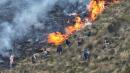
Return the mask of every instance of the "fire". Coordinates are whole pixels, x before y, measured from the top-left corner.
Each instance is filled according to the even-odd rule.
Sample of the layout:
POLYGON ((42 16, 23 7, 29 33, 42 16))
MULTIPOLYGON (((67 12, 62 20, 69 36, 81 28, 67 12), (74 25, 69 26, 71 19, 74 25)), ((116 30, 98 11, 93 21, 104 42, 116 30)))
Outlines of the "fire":
POLYGON ((76 24, 77 23, 81 23, 81 19, 78 15, 75 19, 76 24))
POLYGON ((105 0, 93 0, 89 3, 88 8, 88 9, 90 13, 90 20, 93 21, 97 18, 97 16, 103 12, 105 8, 104 9, 105 5, 105 0))
MULTIPOLYGON (((89 12, 90 13, 89 18, 91 21, 94 21, 97 17, 99 15, 104 11, 105 7, 105 3, 109 2, 107 0, 91 0, 87 7, 89 12)), ((113 0, 110 2, 108 3, 119 3, 119 0, 113 0)))
POLYGON ((83 26, 83 23, 76 23, 74 26, 74 27, 76 31, 80 30, 83 26))
MULTIPOLYGON (((83 29, 85 27, 85 23, 83 22, 82 21, 80 17, 78 15, 75 19, 75 24, 71 25, 72 26, 67 26, 65 29, 65 33, 63 34, 59 32, 54 32, 49 34, 48 37, 48 43, 54 44, 55 45, 59 45, 63 43, 66 39, 68 39, 69 36, 79 30, 83 29)), ((97 17, 99 15, 104 11, 105 7, 105 3, 107 3, 107 0, 91 0, 87 7, 89 12, 89 17, 87 17, 89 21, 88 23, 91 21, 95 21, 95 20, 97 17)), ((116 3, 120 1, 117 0, 112 0, 112 3, 116 3)))
POLYGON ((54 44, 55 45, 59 45, 65 41, 68 37, 70 35, 81 29, 82 29, 83 25, 83 24, 80 17, 78 15, 75 19, 75 24, 67 27, 65 28, 65 32, 66 30, 65 34, 61 34, 60 32, 54 32, 49 34, 48 37, 48 43, 54 44))
POLYGON ((59 32, 52 32, 54 33, 50 33, 48 36, 48 43, 55 44, 55 45, 59 45, 65 41, 67 37, 67 36, 59 32))
POLYGON ((69 34, 67 35, 72 34, 75 32, 76 32, 75 27, 73 26, 69 26, 65 28, 66 34, 69 34))
POLYGON ((76 23, 75 23, 74 27, 76 30, 76 31, 80 30, 83 26, 83 22, 82 22, 80 17, 79 16, 75 18, 76 23))
POLYGON ((69 26, 65 28, 66 34, 72 34, 77 31, 81 29, 83 26, 83 24, 80 17, 78 15, 75 19, 75 24, 73 26, 69 26))

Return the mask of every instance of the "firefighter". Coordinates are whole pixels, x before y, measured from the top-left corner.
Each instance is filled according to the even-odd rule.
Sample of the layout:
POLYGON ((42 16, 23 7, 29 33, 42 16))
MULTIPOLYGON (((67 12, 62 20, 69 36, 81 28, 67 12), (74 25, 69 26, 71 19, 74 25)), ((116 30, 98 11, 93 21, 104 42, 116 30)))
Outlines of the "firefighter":
POLYGON ((14 63, 14 58, 15 58, 14 54, 11 54, 9 58, 10 62, 10 68, 12 68, 14 63))
POLYGON ((60 44, 57 48, 57 52, 60 56, 62 54, 63 50, 62 46, 60 44))
POLYGON ((90 56, 90 51, 86 48, 86 50, 85 48, 82 55, 83 59, 84 60, 88 60, 90 56))
POLYGON ((65 41, 65 42, 68 47, 71 47, 71 42, 68 40, 65 41))

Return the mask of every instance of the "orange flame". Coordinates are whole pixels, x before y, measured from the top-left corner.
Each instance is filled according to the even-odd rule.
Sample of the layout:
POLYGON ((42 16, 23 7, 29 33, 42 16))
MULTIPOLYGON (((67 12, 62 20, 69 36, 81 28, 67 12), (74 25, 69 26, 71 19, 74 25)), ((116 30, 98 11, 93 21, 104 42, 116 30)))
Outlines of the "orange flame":
POLYGON ((72 34, 77 31, 75 30, 74 26, 69 26, 65 28, 66 33, 69 35, 70 34, 72 34))
POLYGON ((103 12, 105 8, 104 9, 105 5, 105 0, 93 0, 89 3, 88 8, 88 9, 90 13, 90 20, 93 21, 97 18, 97 16, 103 12))
MULTIPOLYGON (((70 26, 67 26, 65 29, 65 34, 63 34, 59 32, 54 32, 49 34, 48 37, 48 43, 54 44, 55 45, 59 45, 63 43, 66 39, 68 39, 69 36, 79 30, 84 28, 85 26, 85 24, 84 24, 79 16, 78 15, 75 19, 75 24, 70 26)), ((99 15, 103 12, 105 8, 105 2, 106 4, 107 0, 91 0, 87 7, 89 12, 89 15, 88 20, 90 21, 94 21, 97 17, 99 15)), ((114 3, 118 2, 118 0, 112 0, 112 3, 114 3)))
POLYGON ((72 34, 77 31, 81 29, 83 26, 83 24, 80 17, 78 15, 75 19, 75 24, 73 26, 69 26, 65 28, 66 34, 72 34))
POLYGON ((65 41, 68 37, 70 35, 81 29, 82 29, 83 25, 83 24, 80 17, 76 17, 75 20, 75 24, 71 26, 66 27, 65 30, 66 31, 65 34, 61 34, 60 32, 54 32, 49 34, 48 37, 48 43, 54 44, 55 45, 59 45, 65 41))
POLYGON ((77 30, 75 31, 79 30, 84 26, 82 20, 81 22, 81 18, 79 16, 75 18, 76 24, 75 22, 74 28, 77 30))
POLYGON ((54 33, 50 33, 48 36, 48 43, 55 44, 55 45, 59 45, 65 41, 67 37, 67 36, 59 32, 52 32, 54 33))

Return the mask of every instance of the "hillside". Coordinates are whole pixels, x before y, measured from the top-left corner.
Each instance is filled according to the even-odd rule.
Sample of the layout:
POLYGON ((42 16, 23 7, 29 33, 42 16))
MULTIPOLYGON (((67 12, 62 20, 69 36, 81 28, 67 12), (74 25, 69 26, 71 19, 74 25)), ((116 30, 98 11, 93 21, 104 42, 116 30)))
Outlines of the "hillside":
POLYGON ((71 42, 73 42, 72 46, 69 48, 64 44, 62 45, 64 48, 63 54, 60 56, 56 54, 56 47, 54 46, 49 46, 49 47, 51 50, 50 55, 48 59, 38 59, 37 63, 36 64, 32 64, 31 59, 31 57, 28 57, 24 59, 18 61, 16 67, 13 67, 15 68, 9 70, 5 69, 0 71, 0 73, 130 73, 130 1, 128 0, 124 0, 126 1, 123 1, 118 4, 113 4, 105 9, 105 10, 97 19, 93 24, 91 31, 91 35, 88 36, 89 30, 90 32, 89 27, 87 27, 84 29, 76 33, 70 37, 71 42), (82 50, 85 48, 89 48, 89 49, 91 53, 90 60, 87 62, 83 61, 81 58, 82 50), (82 45, 78 48, 77 47, 77 39, 80 37, 82 37, 84 41, 82 45), (110 44, 106 47, 104 47, 104 42, 106 38, 110 44))

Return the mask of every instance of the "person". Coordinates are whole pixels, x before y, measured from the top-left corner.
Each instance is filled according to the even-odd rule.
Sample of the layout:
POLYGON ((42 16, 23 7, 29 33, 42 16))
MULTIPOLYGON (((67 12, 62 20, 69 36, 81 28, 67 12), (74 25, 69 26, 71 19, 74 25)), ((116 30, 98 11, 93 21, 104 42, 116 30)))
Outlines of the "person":
POLYGON ((36 58, 37 60, 36 54, 33 54, 31 58, 32 60, 33 65, 35 62, 36 64, 36 58))
POLYGON ((14 63, 14 58, 15 58, 14 54, 11 54, 9 58, 10 62, 10 68, 12 68, 14 63))
POLYGON ((90 56, 90 51, 86 48, 85 50, 84 48, 83 55, 83 60, 88 60, 90 56))
POLYGON ((62 54, 63 50, 62 46, 60 44, 57 48, 57 52, 60 56, 62 54))
POLYGON ((82 45, 84 41, 83 38, 78 38, 78 43, 77 41, 78 47, 82 45))
POLYGON ((67 39, 65 42, 68 47, 71 47, 71 42, 67 39))
POLYGON ((45 48, 43 51, 44 58, 47 58, 49 54, 49 51, 45 48))
POLYGON ((92 33, 91 34, 91 30, 89 30, 87 36, 90 37, 92 33))
POLYGON ((110 44, 108 38, 105 38, 104 42, 105 48, 109 48, 108 47, 110 44))

